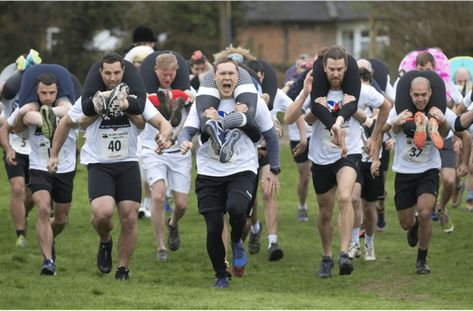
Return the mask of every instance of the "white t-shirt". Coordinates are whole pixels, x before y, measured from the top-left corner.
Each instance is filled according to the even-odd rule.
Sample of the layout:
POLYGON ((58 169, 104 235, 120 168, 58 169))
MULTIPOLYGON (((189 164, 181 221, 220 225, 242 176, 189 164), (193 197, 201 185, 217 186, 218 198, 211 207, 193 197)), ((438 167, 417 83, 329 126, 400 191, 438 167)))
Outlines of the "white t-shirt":
MULTIPOLYGON (((18 134, 12 132, 8 134, 9 139, 9 143, 12 148, 16 153, 25 155, 29 155, 31 151, 31 146, 28 137, 29 130, 25 129, 22 133, 18 134)), ((17 96, 11 100, 3 100, 2 102, 4 106, 3 110, 1 114, 6 120, 9 126, 13 127, 14 123, 14 119, 18 111, 17 96)))
MULTIPOLYGON (((278 112, 286 113, 287 109, 293 102, 291 98, 286 95, 281 89, 278 89, 276 95, 271 113, 272 113, 273 117, 276 117, 278 112)), ((291 141, 300 141, 300 133, 296 123, 288 124, 288 136, 291 141)), ((304 122, 306 130, 306 138, 310 138, 312 133, 311 128, 306 122, 304 122)))
MULTIPOLYGON (((228 163, 221 163, 210 145, 210 139, 205 142, 199 149, 196 156, 197 166, 197 173, 202 175, 219 177, 232 175, 244 171, 251 171, 257 174, 258 162, 256 146, 246 134, 242 131, 241 136, 234 146, 234 154, 228 163)), ((271 129, 274 125, 268 107, 260 97, 257 103, 255 119, 255 124, 261 132, 265 132, 271 129)), ((184 127, 189 126, 200 130, 200 123, 196 108, 194 103, 191 108, 184 127)), ((235 99, 221 100, 218 108, 219 114, 233 112, 235 109, 235 99)))
MULTIPOLYGON (((28 126, 27 128, 31 146, 31 152, 29 155, 29 168, 37 170, 46 171, 47 173, 47 165, 49 161, 50 150, 52 142, 42 134, 39 128, 35 126, 28 126)), ((74 129, 70 129, 66 140, 58 156, 58 164, 57 173, 68 173, 74 171, 76 166, 76 149, 77 131, 74 129)))
MULTIPOLYGON (((431 169, 441 169, 441 160, 439 150, 432 144, 431 140, 427 140, 424 148, 422 149, 417 148, 414 143, 412 138, 408 138, 401 129, 397 134, 393 133, 393 137, 396 141, 394 152, 394 158, 392 168, 394 172, 408 174, 422 173, 431 169)), ((454 130, 454 127, 456 116, 448 107, 445 113, 445 116, 450 128, 454 130)), ((395 108, 392 108, 388 117, 387 124, 392 126, 393 120, 397 115, 395 108)))
MULTIPOLYGON (((312 126, 312 137, 309 143, 309 150, 308 157, 313 163, 321 165, 326 165, 334 163, 341 158, 340 148, 331 142, 332 138, 331 133, 320 120, 316 120, 312 126)), ((360 124, 355 118, 351 117, 343 126, 346 132, 346 145, 348 149, 348 154, 362 154, 361 128, 360 124)), ((360 91, 360 97, 358 101, 358 109, 364 110, 369 107, 374 108, 378 108, 384 103, 384 96, 379 93, 372 87, 368 85, 362 84, 360 91)), ((327 95, 327 99, 339 103, 343 101, 344 94, 342 90, 330 90, 327 95)), ((303 106, 303 111, 310 109, 310 101, 308 97, 303 106)))
MULTIPOLYGON (((141 131, 125 116, 104 119, 101 115, 96 120, 86 128, 86 140, 81 150, 80 159, 81 164, 86 165, 93 163, 112 163, 134 161, 138 161, 137 156, 137 137, 141 131)), ((81 100, 80 97, 69 111, 69 116, 74 123, 78 123, 79 119, 83 115, 82 111, 81 100)), ((148 121, 160 112, 147 100, 142 114, 145 120, 148 121)))

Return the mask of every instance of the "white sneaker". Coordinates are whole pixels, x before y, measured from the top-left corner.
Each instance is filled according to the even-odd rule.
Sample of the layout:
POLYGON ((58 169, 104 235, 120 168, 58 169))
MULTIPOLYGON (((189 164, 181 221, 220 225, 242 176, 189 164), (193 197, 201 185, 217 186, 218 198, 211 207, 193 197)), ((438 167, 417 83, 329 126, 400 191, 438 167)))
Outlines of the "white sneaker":
POLYGON ((361 255, 360 245, 357 243, 355 243, 351 242, 347 252, 350 259, 359 258, 361 255))
POLYGON ((150 204, 144 204, 144 202, 142 202, 138 211, 138 218, 142 219, 143 218, 150 218, 151 216, 150 204))
POLYGON ((376 259, 374 247, 374 243, 370 243, 372 244, 365 244, 365 252, 364 257, 365 261, 375 261, 376 259))

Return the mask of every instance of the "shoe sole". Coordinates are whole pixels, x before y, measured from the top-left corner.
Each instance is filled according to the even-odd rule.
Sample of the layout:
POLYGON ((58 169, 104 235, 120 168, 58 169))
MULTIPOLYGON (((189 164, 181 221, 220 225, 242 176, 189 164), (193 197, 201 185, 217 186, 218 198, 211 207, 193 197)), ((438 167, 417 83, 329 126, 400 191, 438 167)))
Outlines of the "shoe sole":
POLYGON ((430 134, 431 138, 432 141, 435 147, 440 150, 444 148, 444 141, 438 131, 438 123, 435 119, 431 118, 429 121, 430 134))
POLYGON ((221 149, 219 158, 221 163, 227 163, 232 157, 234 152, 233 148, 236 143, 239 139, 241 135, 239 131, 235 130, 231 134, 229 139, 223 144, 221 149))
POLYGON ((206 133, 209 134, 211 147, 216 155, 219 155, 222 147, 222 145, 218 136, 217 130, 218 130, 212 123, 208 123, 207 126, 207 127, 211 128, 210 133, 206 133))
POLYGON ((275 249, 271 252, 270 253, 268 259, 270 261, 278 261, 282 259, 284 254, 282 250, 282 249, 277 248, 279 249, 275 249))
POLYGON ((45 275, 52 276, 56 275, 56 272, 48 269, 46 268, 42 268, 41 272, 40 273, 41 275, 45 275))
POLYGON ((414 135, 414 143, 416 147, 420 149, 424 148, 427 137, 425 119, 424 114, 421 112, 417 112, 414 116, 414 120, 416 127, 416 129, 414 135))
POLYGON ((340 269, 339 274, 342 275, 350 275, 354 269, 352 265, 348 264, 342 264, 340 267, 340 269))
POLYGON ((52 137, 53 131, 53 127, 50 118, 51 117, 49 109, 41 109, 41 113, 43 124, 41 127, 41 130, 43 134, 46 138, 51 139, 52 137))

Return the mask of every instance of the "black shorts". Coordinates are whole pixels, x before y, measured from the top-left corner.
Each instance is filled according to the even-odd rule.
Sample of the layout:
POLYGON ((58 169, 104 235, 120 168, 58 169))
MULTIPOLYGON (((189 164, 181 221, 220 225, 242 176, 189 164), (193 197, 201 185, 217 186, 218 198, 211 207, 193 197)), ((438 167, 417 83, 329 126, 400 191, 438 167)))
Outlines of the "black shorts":
POLYGON ((75 176, 75 171, 70 172, 66 173, 60 173, 52 174, 48 172, 44 171, 31 169, 30 174, 29 186, 33 193, 42 190, 48 191, 50 195, 52 200, 57 203, 70 203, 72 200, 73 184, 73 180, 75 176))
POLYGON ((444 148, 440 150, 439 151, 441 159, 441 167, 444 168, 456 168, 457 156, 454 150, 453 143, 453 137, 452 137, 445 140, 444 141, 444 148))
MULTIPOLYGON (((297 163, 303 163, 307 161, 308 161, 308 153, 310 137, 307 140, 307 146, 305 151, 301 154, 297 156, 293 156, 294 161, 297 163)), ((297 145, 301 141, 293 141, 291 140, 290 142, 291 152, 297 145)))
POLYGON ((380 171, 379 176, 372 177, 371 173, 371 162, 361 162, 360 170, 360 174, 357 175, 360 176, 360 183, 362 186, 361 197, 368 202, 374 202, 384 198, 384 184, 383 171, 380 171))
POLYGON ((339 170, 343 167, 347 166, 351 167, 355 170, 356 174, 359 174, 359 168, 362 158, 361 154, 353 154, 346 157, 347 158, 342 158, 334 163, 326 165, 318 165, 313 163, 311 170, 312 170, 312 174, 313 186, 316 194, 322 194, 327 192, 335 186, 337 185, 336 175, 339 170))
POLYGON ((195 191, 197 195, 199 213, 204 214, 211 212, 227 212, 227 204, 231 201, 246 209, 247 216, 249 215, 250 209, 250 203, 252 199, 257 180, 255 174, 249 170, 235 174, 222 177, 217 177, 202 175, 197 175, 195 185, 195 191))
POLYGON ((122 201, 128 200, 136 202, 141 202, 141 179, 139 165, 137 161, 132 161, 128 162, 122 162, 106 164, 98 163, 90 164, 87 166, 88 172, 88 185, 89 201, 90 201, 103 196, 112 196, 117 204, 122 201))
POLYGON ((396 210, 401 210, 410 208, 417 204, 417 199, 421 194, 428 193, 433 194, 437 199, 439 187, 439 169, 432 169, 423 173, 413 174, 408 174, 396 173, 395 178, 395 204, 396 210))
POLYGON ((25 184, 28 184, 29 180, 29 156, 27 155, 16 153, 16 157, 17 165, 11 165, 7 163, 6 159, 6 155, 4 152, 3 158, 5 169, 9 180, 15 177, 24 177, 25 181, 25 184))
POLYGON ((380 171, 384 172, 388 171, 390 159, 390 150, 385 149, 384 142, 383 144, 381 156, 380 163, 380 171))

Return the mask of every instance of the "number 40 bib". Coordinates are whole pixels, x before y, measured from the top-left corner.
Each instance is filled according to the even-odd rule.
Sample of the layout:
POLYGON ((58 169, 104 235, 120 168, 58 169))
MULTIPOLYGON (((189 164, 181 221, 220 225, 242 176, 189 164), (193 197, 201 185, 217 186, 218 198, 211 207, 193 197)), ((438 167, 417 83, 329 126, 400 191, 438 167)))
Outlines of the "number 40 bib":
POLYGON ((101 133, 101 160, 119 160, 124 159, 128 157, 128 153, 129 137, 128 132, 124 132, 119 130, 115 132, 105 132, 101 133))

